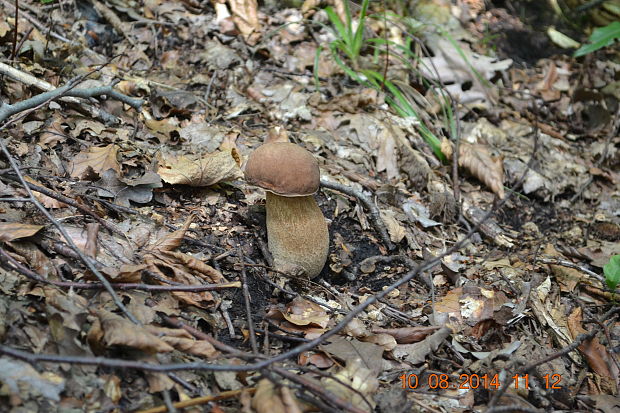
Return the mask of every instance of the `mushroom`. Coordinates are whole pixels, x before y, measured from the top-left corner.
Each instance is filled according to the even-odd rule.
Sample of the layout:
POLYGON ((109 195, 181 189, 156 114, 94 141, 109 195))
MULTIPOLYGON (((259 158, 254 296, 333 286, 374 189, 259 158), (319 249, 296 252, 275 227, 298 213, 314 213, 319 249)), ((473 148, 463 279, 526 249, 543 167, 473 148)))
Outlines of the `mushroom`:
POLYGON ((260 187, 266 190, 266 220, 269 250, 273 256, 275 268, 292 276, 306 278, 314 278, 320 273, 327 259, 329 243, 329 235, 326 221, 313 195, 318 191, 320 179, 318 163, 311 153, 296 144, 285 142, 264 143, 250 155, 245 168, 245 177, 247 182, 260 187))

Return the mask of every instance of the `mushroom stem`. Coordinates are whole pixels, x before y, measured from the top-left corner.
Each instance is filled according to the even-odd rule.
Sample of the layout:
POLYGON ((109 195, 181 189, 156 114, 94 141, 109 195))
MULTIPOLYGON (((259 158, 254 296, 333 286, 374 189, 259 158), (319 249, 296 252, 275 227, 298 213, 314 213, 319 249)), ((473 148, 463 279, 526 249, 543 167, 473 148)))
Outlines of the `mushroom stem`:
POLYGON ((329 236, 327 224, 324 217, 313 196, 286 197, 267 192, 266 199, 268 246, 273 256, 276 269, 293 275, 302 275, 308 278, 313 278, 319 275, 327 259, 329 244, 329 236))

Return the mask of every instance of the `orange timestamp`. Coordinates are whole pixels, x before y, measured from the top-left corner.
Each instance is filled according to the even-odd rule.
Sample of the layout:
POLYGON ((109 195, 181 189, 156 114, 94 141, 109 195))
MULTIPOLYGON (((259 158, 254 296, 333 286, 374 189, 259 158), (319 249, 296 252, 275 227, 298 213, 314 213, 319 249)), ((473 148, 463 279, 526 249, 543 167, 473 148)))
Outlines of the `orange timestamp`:
MULTIPOLYGON (((498 374, 489 375, 489 374, 480 375, 476 374, 460 374, 457 381, 453 375, 437 373, 433 373, 426 376, 426 380, 421 379, 417 374, 412 373, 408 374, 405 373, 400 376, 402 389, 415 389, 426 386, 432 390, 439 389, 457 389, 474 390, 479 389, 492 390, 496 390, 500 388, 502 384, 498 374)), ((548 390, 558 390, 562 388, 561 383, 563 377, 559 374, 547 374, 542 376, 543 381, 542 385, 548 390)), ((515 389, 529 389, 530 376, 527 374, 520 375, 518 374, 511 377, 510 386, 515 389)))

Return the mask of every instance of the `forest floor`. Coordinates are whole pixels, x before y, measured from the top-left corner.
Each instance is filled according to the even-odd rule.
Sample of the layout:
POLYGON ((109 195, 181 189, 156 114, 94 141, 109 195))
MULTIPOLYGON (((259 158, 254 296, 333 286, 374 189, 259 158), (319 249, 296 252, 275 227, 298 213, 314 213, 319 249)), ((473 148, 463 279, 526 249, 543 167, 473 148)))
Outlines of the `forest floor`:
MULTIPOLYGON (((414 7, 398 1, 371 2, 358 51, 347 57, 325 7, 347 22, 342 1, 304 3, 248 0, 38 1, 16 1, 0 0, 0 373, 0 412, 246 412, 269 413, 314 411, 385 412, 468 412, 618 411, 620 329, 617 296, 606 286, 603 266, 620 251, 620 59, 617 49, 607 48, 580 58, 554 45, 544 31, 552 25, 582 42, 587 36, 551 11, 547 2, 422 1, 414 7), (243 166, 251 152, 265 141, 293 141, 311 152, 320 164, 322 187, 315 196, 329 224, 330 250, 323 272, 313 280, 296 279, 273 270, 265 226, 264 192, 244 181, 243 166), (407 103, 417 116, 401 116, 393 102, 407 103)), ((360 8, 351 2, 351 15, 360 17, 360 8)))

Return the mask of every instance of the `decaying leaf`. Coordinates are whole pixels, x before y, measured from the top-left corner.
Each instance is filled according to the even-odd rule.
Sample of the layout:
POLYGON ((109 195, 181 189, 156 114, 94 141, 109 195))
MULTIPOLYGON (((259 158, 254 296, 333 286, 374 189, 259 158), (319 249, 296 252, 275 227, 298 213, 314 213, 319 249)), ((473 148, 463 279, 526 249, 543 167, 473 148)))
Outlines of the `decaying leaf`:
POLYGON ((182 184, 199 187, 204 186, 210 186, 222 181, 229 181, 242 178, 242 173, 237 160, 238 158, 234 150, 217 152, 200 156, 181 155, 177 156, 168 154, 160 156, 157 172, 166 183, 173 184, 182 184))
POLYGON ((370 412, 374 411, 375 402, 371 395, 377 390, 379 383, 374 372, 365 367, 365 363, 359 358, 347 362, 347 367, 334 374, 334 378, 323 378, 321 381, 325 388, 340 398, 349 402, 358 408, 364 411, 370 412))

